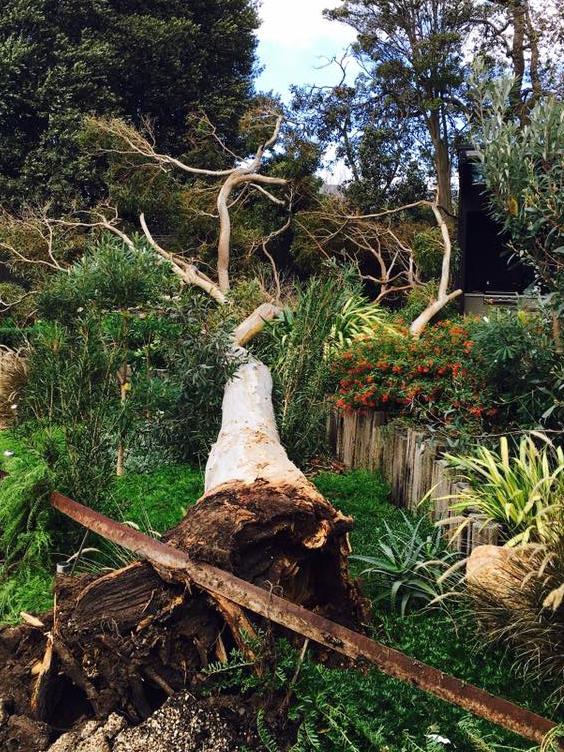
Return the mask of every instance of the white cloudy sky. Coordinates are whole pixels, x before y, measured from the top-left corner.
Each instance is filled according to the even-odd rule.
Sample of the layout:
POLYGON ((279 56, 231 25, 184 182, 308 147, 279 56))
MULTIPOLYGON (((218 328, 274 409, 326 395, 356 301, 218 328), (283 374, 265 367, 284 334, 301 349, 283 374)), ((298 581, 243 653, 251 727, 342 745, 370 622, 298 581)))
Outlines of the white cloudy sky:
POLYGON ((338 82, 338 72, 329 68, 320 70, 326 60, 341 53, 354 39, 354 32, 346 25, 325 20, 322 16, 322 9, 339 5, 333 0, 263 0, 260 12, 262 24, 258 32, 259 44, 259 57, 265 69, 257 83, 258 88, 264 90, 273 90, 286 98, 289 84, 305 84, 310 83, 325 84, 338 82))

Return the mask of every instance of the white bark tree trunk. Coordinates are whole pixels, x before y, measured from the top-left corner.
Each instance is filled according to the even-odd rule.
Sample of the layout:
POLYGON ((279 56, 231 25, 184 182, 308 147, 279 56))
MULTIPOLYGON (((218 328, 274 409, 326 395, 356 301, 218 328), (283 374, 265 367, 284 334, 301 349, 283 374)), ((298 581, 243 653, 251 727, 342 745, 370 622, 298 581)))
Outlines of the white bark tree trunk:
POLYGON ((436 202, 430 205, 433 212, 442 236, 443 244, 443 255, 441 273, 437 299, 430 302, 426 309, 413 321, 410 327, 410 334, 415 337, 419 337, 433 317, 444 307, 451 301, 457 298, 463 292, 460 288, 448 294, 448 290, 450 278, 450 273, 452 250, 452 246, 449 231, 446 223, 436 202))
POLYGON ((218 438, 209 455, 205 473, 205 488, 206 494, 224 484, 237 481, 252 484, 259 480, 299 487, 310 486, 303 473, 288 458, 279 438, 272 402, 272 380, 268 367, 256 360, 252 359, 240 367, 225 388, 222 412, 222 423, 218 438))

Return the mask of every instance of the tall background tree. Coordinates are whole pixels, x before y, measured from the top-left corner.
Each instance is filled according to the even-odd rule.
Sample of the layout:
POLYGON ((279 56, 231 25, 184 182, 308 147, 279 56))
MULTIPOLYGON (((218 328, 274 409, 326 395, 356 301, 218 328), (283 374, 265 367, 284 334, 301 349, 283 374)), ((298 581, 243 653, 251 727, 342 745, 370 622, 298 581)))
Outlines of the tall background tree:
POLYGON ((79 139, 80 125, 84 115, 116 115, 138 123, 144 116, 153 120, 156 136, 167 152, 180 156, 186 148, 185 138, 187 116, 203 107, 227 145, 236 142, 238 122, 252 95, 256 40, 253 34, 258 25, 254 0, 134 0, 109 0, 103 3, 89 0, 7 0, 0 11, 0 126, 3 136, 0 148, 0 200, 18 209, 22 204, 48 201, 55 205, 95 201, 104 192, 91 158, 80 151, 79 139))
POLYGON ((477 32, 474 47, 484 58, 491 74, 512 74, 513 84, 510 94, 511 109, 524 121, 528 112, 543 95, 562 93, 562 72, 559 62, 563 57, 564 29, 561 22, 561 13, 557 4, 551 0, 541 4, 532 3, 528 0, 485 0, 477 3, 473 17, 473 23, 477 32))
POLYGON ((417 138, 422 152, 427 152, 434 166, 440 205, 448 212, 452 212, 451 167, 451 151, 455 119, 464 108, 460 96, 463 80, 463 43, 472 18, 472 4, 466 0, 397 0, 343 0, 337 8, 327 11, 328 18, 346 23, 354 28, 358 34, 354 52, 363 70, 359 80, 367 102, 374 108, 385 108, 389 122, 408 123, 404 128, 410 139, 417 138))
POLYGON ((347 186, 340 187, 355 205, 365 212, 376 211, 386 205, 401 205, 424 198, 427 192, 426 180, 429 166, 424 158, 417 161, 416 156, 422 157, 418 136, 418 128, 413 119, 402 117, 401 111, 377 92, 373 76, 364 71, 353 83, 349 83, 348 60, 344 59, 331 61, 340 71, 340 82, 334 86, 293 88, 293 113, 307 138, 316 140, 324 151, 336 160, 342 161, 349 171, 351 178, 347 186))

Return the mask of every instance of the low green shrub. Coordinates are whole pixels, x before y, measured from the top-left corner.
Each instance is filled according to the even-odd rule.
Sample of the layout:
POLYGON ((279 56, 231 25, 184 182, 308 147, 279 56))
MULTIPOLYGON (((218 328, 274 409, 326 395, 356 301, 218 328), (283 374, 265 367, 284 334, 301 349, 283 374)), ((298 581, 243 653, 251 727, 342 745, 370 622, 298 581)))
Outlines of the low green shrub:
POLYGON ((0 469, 7 474, 0 482, 0 554, 2 564, 0 577, 7 572, 12 565, 37 565, 42 563, 54 541, 51 520, 52 515, 48 498, 49 493, 52 489, 52 478, 48 466, 39 454, 28 447, 10 432, 1 431, 0 436, 0 469))
POLYGON ((74 327, 67 327, 55 322, 46 322, 38 325, 30 342, 27 358, 27 379, 19 394, 17 415, 20 432, 43 453, 57 478, 60 491, 80 501, 86 501, 95 506, 107 489, 115 469, 115 454, 118 434, 124 431, 123 424, 125 416, 120 402, 116 374, 123 361, 123 351, 118 344, 105 338, 98 317, 90 313, 76 319, 74 327))
POLYGON ((42 614, 53 607, 53 585, 54 577, 52 572, 35 561, 32 565, 27 564, 16 569, 9 575, 5 575, 0 571, 0 626, 4 624, 15 624, 21 621, 21 612, 36 614, 42 614))
POLYGON ((3 430, 0 434, 0 469, 8 474, 0 480, 0 623, 18 621, 21 610, 39 613, 48 609, 52 601, 51 589, 52 577, 46 566, 51 552, 61 540, 53 523, 53 515, 49 502, 49 494, 52 489, 52 478, 48 467, 40 455, 11 433, 3 430))
MULTIPOLYGON (((187 292, 174 311, 169 311, 169 320, 179 325, 180 335, 162 342, 162 355, 165 368, 164 383, 168 385, 168 396, 173 399, 160 405, 156 402, 150 416, 163 444, 176 452, 176 460, 198 463, 206 460, 212 443, 216 440, 221 422, 221 408, 225 384, 232 376, 241 362, 241 358, 232 358, 229 354, 231 326, 228 319, 212 330, 208 329, 207 318, 213 305, 208 299, 198 294, 187 292)), ((152 384, 159 383, 158 377, 152 384)))
POLYGON ((174 295, 179 289, 178 281, 171 272, 169 264, 161 259, 154 251, 146 248, 144 241, 139 241, 135 248, 131 248, 113 235, 107 234, 88 250, 84 256, 71 267, 68 273, 57 274, 39 295, 38 312, 41 318, 71 325, 78 314, 90 306, 103 310, 108 310, 158 304, 165 294, 174 295))
POLYGON ((515 422, 521 426, 553 425, 560 428, 559 420, 562 416, 562 399, 555 370, 563 359, 556 354, 551 324, 541 312, 533 313, 524 311, 496 310, 488 317, 470 322, 471 337, 475 344, 472 353, 473 360, 482 371, 485 379, 494 391, 496 404, 499 410, 499 419, 507 424, 515 422))
POLYGON ((81 487, 87 490, 91 504, 104 494, 116 465, 117 447, 125 449, 125 463, 136 469, 151 469, 166 460, 198 460, 206 454, 217 433, 224 385, 238 364, 227 356, 230 320, 207 325, 216 305, 200 292, 192 289, 181 291, 169 265, 141 243, 133 249, 106 235, 69 272, 55 275, 40 294, 40 312, 44 319, 36 324, 28 340, 28 380, 19 399, 18 417, 21 423, 39 422, 42 428, 63 430, 67 452, 66 466, 62 461, 58 470, 69 495, 80 499, 81 487), (131 371, 125 398, 121 399, 118 373, 131 371))

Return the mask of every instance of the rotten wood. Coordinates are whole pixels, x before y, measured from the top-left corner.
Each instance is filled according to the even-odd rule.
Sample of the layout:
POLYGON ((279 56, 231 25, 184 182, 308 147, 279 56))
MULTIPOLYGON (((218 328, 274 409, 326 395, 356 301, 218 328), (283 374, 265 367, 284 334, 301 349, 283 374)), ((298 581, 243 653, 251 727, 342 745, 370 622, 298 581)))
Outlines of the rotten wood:
MULTIPOLYGON (((216 567, 192 561, 186 553, 167 544, 156 541, 126 525, 118 523, 58 493, 53 493, 51 499, 54 507, 82 525, 160 567, 176 572, 212 595, 217 595, 356 661, 368 661, 387 674, 447 701, 539 744, 557 724, 545 718, 456 678, 319 615, 216 567)), ((220 636, 217 642, 223 647, 220 636)))
POLYGON ((53 650, 53 640, 50 633, 47 638, 47 645, 42 660, 31 670, 36 676, 35 683, 33 689, 30 703, 33 716, 39 720, 43 720, 48 717, 50 701, 49 697, 54 675, 57 670, 57 664, 56 657, 53 650))

